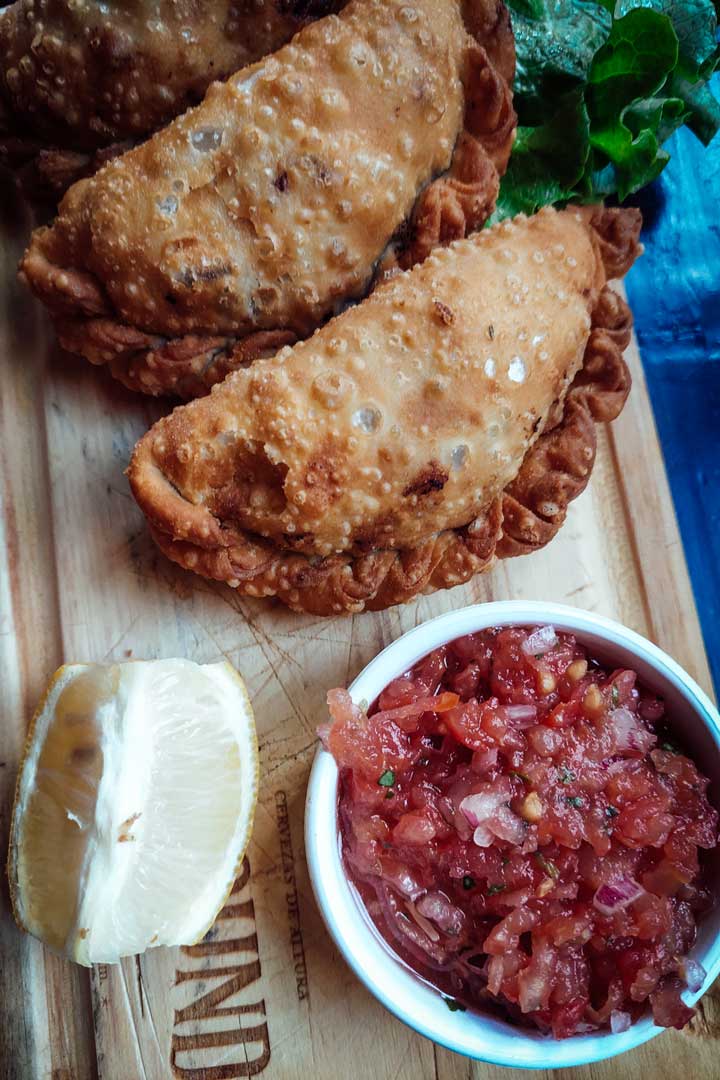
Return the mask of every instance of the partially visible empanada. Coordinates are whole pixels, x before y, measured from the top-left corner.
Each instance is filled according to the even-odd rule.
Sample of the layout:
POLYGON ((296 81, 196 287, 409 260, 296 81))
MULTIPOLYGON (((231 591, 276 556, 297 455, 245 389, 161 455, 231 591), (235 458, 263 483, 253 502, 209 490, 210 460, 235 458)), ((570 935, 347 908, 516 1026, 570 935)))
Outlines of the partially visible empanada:
POLYGON ((361 298, 370 286, 378 261, 391 243, 396 259, 405 266, 483 223, 492 210, 513 140, 515 122, 509 86, 514 68, 514 49, 506 9, 494 0, 354 0, 339 14, 312 23, 276 54, 211 88, 204 102, 146 143, 69 190, 53 226, 36 231, 21 268, 25 278, 54 315, 63 347, 105 365, 126 385, 153 394, 172 392, 188 398, 204 392, 233 369, 309 333, 350 300, 361 298), (488 50, 467 28, 483 34, 488 50))
POLYGON ((607 286, 608 277, 623 274, 638 254, 639 212, 595 207, 522 216, 433 253, 424 263, 394 278, 304 342, 231 375, 207 397, 180 408, 154 426, 136 447, 129 472, 132 489, 162 550, 181 565, 255 595, 275 595, 294 608, 321 614, 385 607, 426 591, 458 584, 489 565, 494 557, 522 553, 546 543, 562 523, 568 503, 587 485, 595 453, 594 422, 618 415, 630 387, 621 353, 630 336, 628 308, 607 286))
POLYGON ((248 4, 229 0, 117 0, 109 4, 96 0, 17 0, 0 13, 0 160, 16 170, 27 192, 58 199, 73 181, 92 173, 102 164, 200 101, 209 85, 284 45, 308 20, 340 9, 343 0, 253 0, 248 4))

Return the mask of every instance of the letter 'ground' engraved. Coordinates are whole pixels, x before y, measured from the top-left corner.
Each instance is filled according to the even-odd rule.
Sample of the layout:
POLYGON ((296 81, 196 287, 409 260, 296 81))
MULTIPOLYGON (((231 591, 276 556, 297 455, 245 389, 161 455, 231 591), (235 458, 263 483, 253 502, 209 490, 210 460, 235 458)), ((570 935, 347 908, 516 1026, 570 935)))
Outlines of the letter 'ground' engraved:
POLYGON ((296 983, 297 998, 301 1001, 309 999, 308 978, 300 918, 299 901, 294 864, 294 858, 287 803, 287 792, 280 790, 275 794, 276 816, 280 839, 280 848, 284 882, 288 888, 286 894, 286 901, 290 931, 290 939, 296 983))
POLYGON ((270 1061, 271 1050, 264 998, 259 998, 257 982, 262 977, 253 901, 249 894, 250 865, 246 856, 227 903, 220 913, 214 926, 198 945, 182 947, 181 952, 192 964, 189 968, 176 970, 176 987, 194 980, 201 995, 175 1010, 170 1061, 173 1075, 187 1080, 228 1080, 256 1076, 264 1070, 270 1061), (228 999, 242 994, 244 1000, 234 1005, 222 1005, 228 999), (241 1060, 232 1060, 238 1055, 229 1053, 228 1047, 240 1047, 241 1060), (244 957, 241 963, 225 963, 236 956, 244 957), (207 983, 212 983, 213 989, 206 990, 207 983))

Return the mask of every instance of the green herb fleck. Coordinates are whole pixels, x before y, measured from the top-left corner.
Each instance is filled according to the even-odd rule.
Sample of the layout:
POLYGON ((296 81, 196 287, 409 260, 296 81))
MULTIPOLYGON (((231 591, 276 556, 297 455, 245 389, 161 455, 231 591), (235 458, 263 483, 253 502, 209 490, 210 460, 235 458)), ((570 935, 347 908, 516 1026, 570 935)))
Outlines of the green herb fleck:
POLYGON ((506 888, 506 885, 502 883, 498 883, 489 885, 487 891, 487 895, 490 896, 503 892, 506 888))
POLYGON ((467 890, 472 889, 475 885, 475 879, 469 875, 464 875, 462 881, 463 888, 467 890))
POLYGON ((537 861, 546 874, 556 880, 559 876, 560 872, 557 866, 552 861, 547 859, 540 851, 535 852, 535 857, 537 861))
POLYGON ((672 743, 668 741, 664 741, 661 745, 661 749, 671 753, 679 753, 678 747, 672 743))
POLYGON ((568 784, 575 780, 576 776, 575 772, 569 769, 565 766, 560 766, 559 773, 560 782, 564 784, 568 784))
POLYGON ((517 777, 525 783, 531 785, 532 782, 529 776, 517 770, 509 770, 510 775, 517 777))
POLYGON ((385 798, 386 800, 389 799, 393 798, 395 794, 393 790, 390 789, 386 791, 385 798))
POLYGON ((568 804, 578 809, 582 808, 584 805, 583 799, 579 796, 568 796, 564 799, 568 804))
POLYGON ((613 818, 619 815, 620 811, 616 807, 612 805, 608 805, 605 810, 605 814, 610 818, 613 818))
POLYGON ((611 700, 614 707, 618 706, 620 697, 618 688, 616 684, 613 684, 611 691, 611 700))
POLYGON ((381 774, 377 781, 380 786, 387 787, 391 787, 395 782, 395 775, 392 770, 388 769, 381 774))
POLYGON ((508 857, 504 855, 502 857, 502 865, 508 865, 510 861, 509 857, 508 857))
POLYGON ((444 997, 445 1003, 450 1011, 453 1012, 459 1011, 464 1012, 466 1011, 466 1006, 457 1000, 452 998, 444 997))

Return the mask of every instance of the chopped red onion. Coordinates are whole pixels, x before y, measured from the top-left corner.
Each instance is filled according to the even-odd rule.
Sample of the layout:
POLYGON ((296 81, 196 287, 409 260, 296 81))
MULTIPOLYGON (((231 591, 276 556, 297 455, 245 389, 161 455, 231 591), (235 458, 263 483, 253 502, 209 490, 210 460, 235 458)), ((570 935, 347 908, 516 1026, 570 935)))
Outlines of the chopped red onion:
POLYGON ((525 655, 530 657, 542 655, 551 650, 557 644, 558 640, 556 632, 553 626, 543 626, 534 630, 522 644, 521 648, 525 655))
POLYGON ((384 879, 392 885, 404 896, 414 900, 423 894, 425 890, 409 869, 403 864, 397 863, 393 860, 383 860, 382 872, 384 879))
POLYGON ((500 991, 505 973, 504 968, 504 958, 499 955, 491 958, 488 965, 488 988, 492 994, 497 995, 500 991))
POLYGON ((498 809, 492 820, 488 823, 488 827, 492 830, 497 837, 515 845, 521 845, 527 836, 527 824, 520 818, 507 806, 503 804, 498 809))
POLYGON ((486 848, 491 847, 495 840, 495 837, 493 833, 483 825, 480 825, 475 828, 473 835, 473 842, 479 847, 486 848))
POLYGON ((644 755, 657 741, 656 736, 644 728, 638 721, 635 715, 627 708, 621 706, 609 713, 609 719, 613 726, 616 749, 620 751, 632 751, 644 755))
POLYGON ((472 756, 471 765, 473 772, 480 774, 488 771, 496 766, 499 752, 497 747, 493 747, 489 749, 481 751, 475 751, 472 756))
POLYGON ((502 712, 507 721, 515 727, 521 729, 533 726, 537 721, 537 707, 534 705, 508 705, 503 707, 502 712))
POLYGON ((485 784, 485 790, 468 795, 460 801, 459 809, 475 831, 473 839, 476 845, 482 847, 490 847, 496 837, 514 844, 522 844, 527 833, 526 825, 510 808, 507 804, 509 793, 506 785, 493 786, 485 784))
POLYGON ((594 894, 593 901, 595 908, 603 914, 610 916, 626 908, 641 896, 645 891, 637 882, 630 878, 622 878, 610 883, 602 884, 594 894))
POLYGON ((462 799, 459 807, 471 826, 475 827, 486 822, 502 803, 505 797, 502 793, 495 791, 484 791, 469 795, 462 799))
POLYGON ((629 1013, 619 1010, 613 1010, 610 1015, 610 1026, 613 1034, 617 1034, 626 1031, 631 1027, 632 1019, 629 1013))
POLYGON ((707 972, 700 963, 687 957, 681 959, 678 969, 680 976, 685 982, 689 991, 694 993, 700 990, 707 976, 707 972))
POLYGON ((450 902, 449 898, 442 892, 438 891, 426 895, 416 902, 416 909, 421 915, 435 923, 441 930, 452 936, 457 936, 461 931, 464 921, 464 915, 462 911, 450 902))
POLYGON ((408 901, 405 906, 416 924, 427 936, 431 941, 436 942, 440 941, 440 936, 438 932, 431 922, 418 911, 414 903, 408 901))

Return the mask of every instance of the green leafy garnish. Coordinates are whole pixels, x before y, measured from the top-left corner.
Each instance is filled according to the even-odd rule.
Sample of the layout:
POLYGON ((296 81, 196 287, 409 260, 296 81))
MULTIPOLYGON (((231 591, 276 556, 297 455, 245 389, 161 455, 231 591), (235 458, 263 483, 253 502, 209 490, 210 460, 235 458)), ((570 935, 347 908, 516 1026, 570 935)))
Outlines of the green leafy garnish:
POLYGON ((395 773, 389 769, 383 772, 378 779, 377 783, 381 786, 386 787, 391 787, 395 782, 395 773))
POLYGON ((475 879, 469 875, 464 875, 462 881, 463 888, 467 890, 472 889, 475 885, 475 879))
POLYGON ((580 810, 584 805, 583 799, 579 796, 566 796, 565 801, 570 805, 580 810))
POLYGON ((619 703, 619 690, 616 684, 613 684, 611 691, 611 699, 612 705, 616 707, 619 703))
POLYGON ((565 766, 559 766, 559 778, 561 783, 567 785, 576 779, 576 773, 565 766))
POLYGON ((619 815, 620 812, 619 809, 612 805, 608 805, 605 810, 605 814, 610 818, 613 818, 619 815))
POLYGON ((662 750, 672 753, 678 753, 680 752, 677 746, 672 743, 668 741, 665 741, 660 744, 662 750))
POLYGON ((560 872, 557 866, 552 861, 547 859, 540 851, 535 851, 535 857, 537 861, 546 874, 556 880, 559 876, 560 872))
POLYGON ((444 998, 445 1003, 450 1011, 453 1012, 459 1011, 463 1012, 467 1011, 465 1005, 455 999, 447 997, 444 998))
POLYGON ((385 798, 386 800, 389 799, 393 798, 395 794, 393 790, 390 789, 386 791, 385 798))
POLYGON ((531 214, 544 205, 594 201, 615 194, 622 200, 657 177, 670 157, 662 145, 676 129, 685 124, 707 145, 720 128, 720 104, 706 85, 720 61, 717 33, 718 13, 712 0, 509 0, 518 60, 513 100, 519 117, 517 136, 492 222, 522 211, 531 214))
POLYGON ((504 891, 506 889, 506 885, 502 883, 498 883, 489 885, 487 891, 487 895, 491 896, 504 891))

